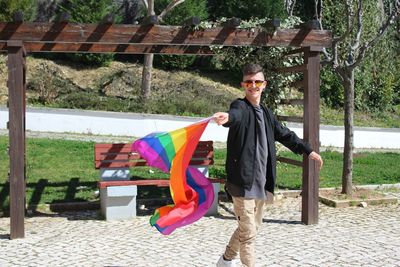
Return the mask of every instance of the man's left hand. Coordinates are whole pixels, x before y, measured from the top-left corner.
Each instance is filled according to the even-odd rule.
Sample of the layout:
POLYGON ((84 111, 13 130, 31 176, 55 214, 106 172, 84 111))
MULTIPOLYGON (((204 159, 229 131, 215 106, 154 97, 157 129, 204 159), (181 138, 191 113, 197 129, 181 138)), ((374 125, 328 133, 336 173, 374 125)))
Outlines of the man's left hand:
POLYGON ((319 168, 321 168, 323 164, 323 161, 320 155, 317 153, 313 151, 313 152, 310 153, 308 157, 311 161, 312 160, 318 161, 317 162, 319 166, 319 168))

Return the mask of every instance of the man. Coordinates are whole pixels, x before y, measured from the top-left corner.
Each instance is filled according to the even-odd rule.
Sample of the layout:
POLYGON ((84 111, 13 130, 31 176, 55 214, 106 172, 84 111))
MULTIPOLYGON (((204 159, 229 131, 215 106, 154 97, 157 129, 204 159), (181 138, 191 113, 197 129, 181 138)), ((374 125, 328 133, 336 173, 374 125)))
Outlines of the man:
POLYGON ((243 80, 240 85, 245 91, 245 98, 233 101, 228 112, 218 112, 214 114, 214 119, 218 124, 229 128, 227 147, 226 169, 227 175, 226 188, 228 192, 232 196, 235 215, 238 221, 238 227, 233 234, 223 254, 217 263, 217 267, 230 266, 235 266, 235 259, 239 253, 242 266, 254 267, 255 263, 255 238, 262 221, 263 209, 266 198, 266 191, 273 193, 275 185, 276 167, 276 158, 275 141, 278 141, 293 151, 298 154, 306 153, 310 159, 316 161, 321 168, 323 162, 320 155, 313 151, 309 145, 303 141, 293 132, 279 123, 274 116, 271 110, 260 104, 261 95, 267 85, 261 65, 255 64, 248 64, 243 69, 243 80))

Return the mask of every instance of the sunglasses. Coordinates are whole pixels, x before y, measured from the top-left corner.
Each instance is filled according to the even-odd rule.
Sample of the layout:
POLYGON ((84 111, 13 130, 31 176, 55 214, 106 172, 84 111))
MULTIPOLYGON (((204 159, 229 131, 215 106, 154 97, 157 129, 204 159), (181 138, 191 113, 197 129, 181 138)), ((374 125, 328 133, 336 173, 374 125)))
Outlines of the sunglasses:
POLYGON ((256 81, 251 80, 247 80, 242 82, 242 86, 246 88, 250 88, 254 86, 253 85, 254 83, 255 87, 260 87, 267 84, 267 81, 261 80, 254 80, 256 81))

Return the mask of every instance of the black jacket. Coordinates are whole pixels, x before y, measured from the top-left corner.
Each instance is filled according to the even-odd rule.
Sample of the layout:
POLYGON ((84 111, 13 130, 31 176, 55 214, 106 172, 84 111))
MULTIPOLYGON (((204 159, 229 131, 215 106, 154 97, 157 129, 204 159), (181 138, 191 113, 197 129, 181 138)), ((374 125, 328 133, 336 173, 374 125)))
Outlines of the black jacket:
MULTIPOLYGON (((227 146, 227 155, 226 164, 227 180, 233 184, 244 188, 250 190, 254 180, 253 169, 255 157, 256 145, 256 139, 255 135, 256 131, 255 112, 250 102, 245 98, 238 99, 231 103, 229 111, 229 121, 222 126, 229 127, 227 146)), ((295 153, 298 154, 306 153, 308 156, 312 151, 310 145, 302 140, 292 131, 285 127, 276 119, 271 110, 262 105, 264 116, 264 120, 266 129, 269 154, 267 164, 267 173, 265 189, 270 192, 274 192, 276 177, 276 154, 275 141, 278 141, 295 153)))

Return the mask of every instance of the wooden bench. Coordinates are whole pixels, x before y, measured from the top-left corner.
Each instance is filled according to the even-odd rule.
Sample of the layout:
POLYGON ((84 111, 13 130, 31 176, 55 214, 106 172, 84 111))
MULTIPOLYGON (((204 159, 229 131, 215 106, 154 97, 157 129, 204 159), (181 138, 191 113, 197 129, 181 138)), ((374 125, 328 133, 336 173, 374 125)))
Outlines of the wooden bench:
MULTIPOLYGON (((95 145, 94 149, 95 155, 95 168, 100 170, 100 180, 97 185, 100 189, 100 200, 102 213, 106 220, 123 219, 128 219, 136 216, 136 199, 138 186, 142 186, 153 185, 161 187, 169 186, 169 180, 163 179, 155 179, 131 180, 130 169, 139 166, 147 166, 147 162, 137 153, 131 151, 131 144, 121 143, 100 143, 95 145)), ((213 141, 200 141, 190 161, 190 165, 197 168, 207 177, 209 177, 208 167, 214 163, 213 141)), ((220 190, 220 184, 225 182, 222 179, 209 178, 213 184, 215 196, 213 204, 206 215, 214 215, 218 213, 218 193, 220 190)))

